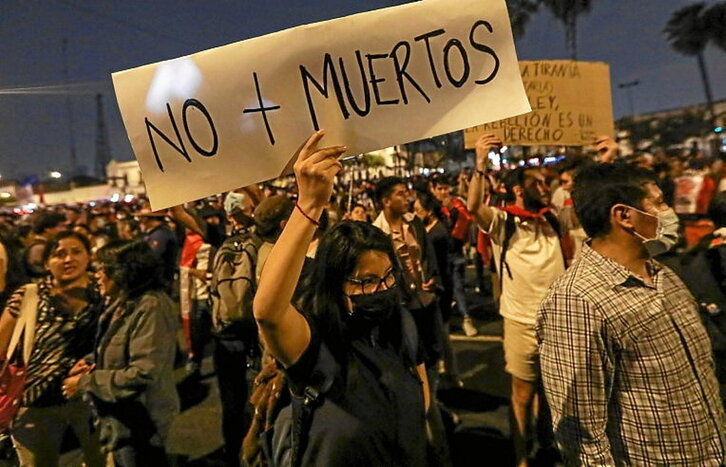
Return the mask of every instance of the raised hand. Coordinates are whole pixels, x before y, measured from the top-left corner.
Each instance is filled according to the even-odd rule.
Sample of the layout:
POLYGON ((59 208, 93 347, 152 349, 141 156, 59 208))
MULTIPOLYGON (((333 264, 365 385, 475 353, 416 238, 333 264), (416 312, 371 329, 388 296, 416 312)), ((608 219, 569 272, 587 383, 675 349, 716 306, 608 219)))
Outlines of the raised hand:
POLYGON ((600 158, 600 162, 607 163, 613 162, 617 156, 619 149, 617 144, 611 137, 607 136, 598 136, 595 141, 596 150, 600 158))
POLYGON ((334 178, 342 168, 342 164, 337 160, 348 148, 344 146, 334 146, 318 149, 318 145, 325 134, 324 130, 319 130, 311 136, 299 150, 297 159, 294 165, 294 172, 296 176, 299 196, 298 203, 307 208, 323 208, 328 202, 333 190, 334 178))
POLYGON ((497 150, 502 147, 502 142, 500 138, 492 134, 483 134, 477 141, 475 146, 476 152, 476 170, 484 172, 487 168, 488 157, 490 150, 497 150))

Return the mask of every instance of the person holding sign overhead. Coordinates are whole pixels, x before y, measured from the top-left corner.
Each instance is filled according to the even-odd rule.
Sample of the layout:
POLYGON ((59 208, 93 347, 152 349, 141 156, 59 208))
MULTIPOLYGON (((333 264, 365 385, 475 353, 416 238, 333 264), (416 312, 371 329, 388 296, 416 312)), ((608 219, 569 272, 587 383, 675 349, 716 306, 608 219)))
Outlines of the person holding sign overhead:
POLYGON ((321 239, 311 271, 311 285, 294 307, 291 301, 299 278, 308 245, 313 237, 321 214, 332 193, 334 178, 343 167, 337 159, 347 150, 344 146, 318 147, 325 132, 317 131, 300 148, 294 168, 300 193, 294 211, 269 256, 261 276, 254 304, 254 313, 265 347, 285 368, 293 395, 293 426, 302 427, 292 449, 292 455, 300 465, 396 465, 419 466, 427 464, 425 415, 428 407, 428 384, 424 367, 418 355, 414 320, 401 305, 403 299, 402 274, 390 238, 377 228, 364 222, 343 221, 331 228, 321 239))
POLYGON ((484 176, 489 152, 500 148, 503 141, 493 134, 484 134, 476 143, 476 169, 470 183, 467 206, 481 230, 489 234, 500 279, 501 294, 499 310, 504 319, 504 345, 505 369, 511 376, 511 427, 517 466, 528 466, 527 447, 532 418, 536 417, 544 429, 540 434, 547 435, 546 402, 539 389, 540 378, 534 325, 536 312, 549 287, 565 270, 566 256, 562 247, 560 222, 550 210, 550 194, 543 175, 537 167, 525 166, 517 168, 505 176, 507 206, 499 208, 483 204, 484 176))

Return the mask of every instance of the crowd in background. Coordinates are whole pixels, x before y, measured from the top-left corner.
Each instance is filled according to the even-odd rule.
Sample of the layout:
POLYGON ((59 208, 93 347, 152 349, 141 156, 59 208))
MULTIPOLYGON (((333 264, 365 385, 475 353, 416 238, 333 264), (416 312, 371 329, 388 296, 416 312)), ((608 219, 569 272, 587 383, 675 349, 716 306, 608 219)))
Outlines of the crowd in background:
MULTIPOLYGON (((252 186, 155 213, 144 199, 43 207, 34 212, 1 211, 0 221, 0 355, 5 355, 17 316, 30 305, 37 310, 37 322, 21 406, 9 431, 22 465, 57 465, 65 431, 73 430, 83 450, 86 465, 104 465, 104 455, 110 454, 118 465, 162 465, 167 462, 164 445, 171 422, 180 409, 172 372, 183 365, 190 377, 197 378, 211 341, 222 404, 222 426, 227 466, 259 460, 261 446, 242 454, 243 439, 251 430, 268 431, 273 421, 261 419, 248 399, 258 402, 263 396, 255 392, 269 377, 254 317, 251 312, 256 287, 267 283, 261 269, 269 257, 280 262, 280 250, 272 251, 294 213, 309 218, 294 178, 252 186), (224 268, 225 258, 239 258, 243 251, 252 260, 247 270, 224 268), (235 284, 236 274, 243 274, 249 285, 235 284), (254 383, 248 382, 248 369, 260 374, 254 383)), ((476 166, 452 173, 345 181, 339 176, 319 217, 310 219, 315 226, 300 262, 302 279, 323 277, 313 259, 320 250, 331 255, 325 232, 340 236, 350 220, 368 225, 354 228, 345 235, 381 236, 381 242, 390 242, 396 278, 408 288, 404 304, 415 324, 419 343, 413 363, 421 367, 430 388, 422 401, 436 405, 436 387, 462 384, 449 338, 452 314, 461 316, 461 332, 471 337, 480 331, 467 306, 467 293, 490 295, 499 303, 506 265, 501 252, 494 253, 490 232, 483 228, 469 198, 472 178, 479 178, 485 189, 479 196, 486 206, 505 207, 514 202, 511 177, 516 167, 476 166), (475 266, 474 283, 467 279, 466 268, 475 266)), ((578 172, 598 161, 633 166, 653 171, 666 204, 676 207, 682 228, 679 245, 659 258, 681 276, 701 307, 701 317, 712 340, 722 391, 726 384, 726 243, 726 173, 723 157, 707 158, 699 153, 669 156, 662 152, 619 158, 613 141, 602 140, 595 154, 569 154, 555 163, 525 166, 537 172, 561 228, 568 231, 564 267, 579 258, 587 235, 575 214, 571 193, 578 172)), ((427 448, 401 437, 407 466, 425 464, 425 456, 406 457, 417 449, 428 449, 429 465, 450 465, 444 425, 439 415, 427 417, 427 448)), ((385 270, 374 284, 375 292, 390 288, 385 270)), ((323 325, 307 316, 314 343, 323 325)), ((309 306, 304 290, 296 291, 293 300, 309 306)), ((271 354, 280 360, 294 351, 274 348, 271 354)), ((301 379, 299 371, 288 375, 293 386, 301 379)), ((326 342, 333 355, 339 350, 334 341, 326 342)), ((369 295, 365 278, 360 286, 363 296, 369 295)), ((271 343, 275 333, 262 327, 271 343)), ((307 451, 305 462, 318 460, 307 451)))

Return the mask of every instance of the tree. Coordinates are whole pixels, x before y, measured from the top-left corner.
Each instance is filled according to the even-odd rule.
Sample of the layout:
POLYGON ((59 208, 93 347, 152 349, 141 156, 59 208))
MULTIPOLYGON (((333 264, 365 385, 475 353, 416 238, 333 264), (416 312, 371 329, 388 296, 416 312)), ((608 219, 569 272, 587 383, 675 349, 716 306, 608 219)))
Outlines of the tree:
POLYGON ((590 11, 592 4, 592 0, 541 0, 541 2, 556 18, 562 22, 565 28, 565 38, 568 51, 572 60, 576 60, 577 56, 577 20, 579 16, 590 11))
POLYGON ((711 42, 721 49, 726 51, 726 2, 719 2, 706 9, 705 3, 697 3, 683 7, 674 12, 667 24, 664 31, 671 46, 674 50, 682 54, 696 57, 700 72, 710 116, 711 125, 715 116, 711 87, 704 56, 705 47, 711 42))
POLYGON ((512 30, 515 39, 522 37, 524 35, 525 29, 532 15, 537 12, 539 5, 539 0, 507 0, 507 5, 509 13, 512 30))

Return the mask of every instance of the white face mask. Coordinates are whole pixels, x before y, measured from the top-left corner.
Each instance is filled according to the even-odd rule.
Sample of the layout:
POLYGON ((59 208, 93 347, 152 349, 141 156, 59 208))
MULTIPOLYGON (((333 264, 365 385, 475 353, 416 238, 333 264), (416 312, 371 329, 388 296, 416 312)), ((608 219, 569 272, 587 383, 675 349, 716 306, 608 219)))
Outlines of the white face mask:
POLYGON ((659 212, 657 216, 643 211, 631 206, 627 207, 640 213, 657 219, 656 237, 648 239, 633 229, 633 233, 643 241, 643 244, 651 257, 667 252, 675 246, 679 240, 679 219, 675 211, 671 208, 659 212))

